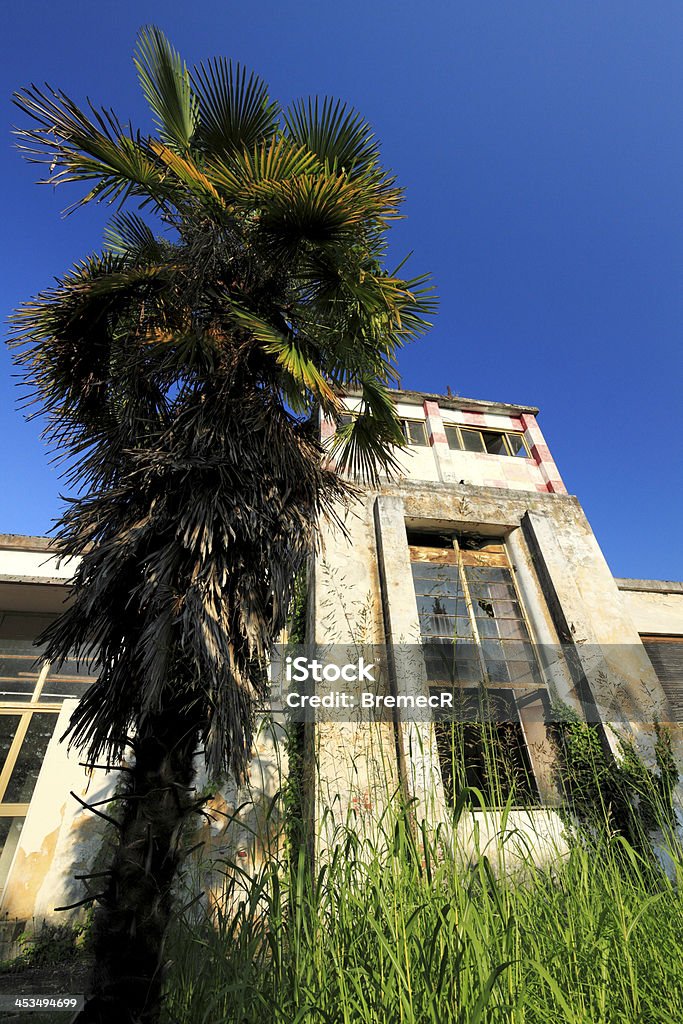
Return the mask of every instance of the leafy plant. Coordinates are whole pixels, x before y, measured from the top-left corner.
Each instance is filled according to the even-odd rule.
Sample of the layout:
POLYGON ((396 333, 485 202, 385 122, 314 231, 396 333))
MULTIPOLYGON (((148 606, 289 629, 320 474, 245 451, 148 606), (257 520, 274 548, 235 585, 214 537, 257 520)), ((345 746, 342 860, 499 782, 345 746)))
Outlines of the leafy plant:
POLYGON ((608 755, 598 730, 565 705, 556 705, 554 709, 557 723, 553 734, 558 757, 556 773, 558 783, 567 800, 570 811, 586 826, 596 828, 606 825, 626 838, 631 846, 652 855, 651 831, 663 828, 669 831, 675 828, 676 819, 673 796, 678 776, 668 731, 659 724, 655 724, 656 740, 654 747, 656 768, 648 767, 631 739, 620 737, 618 741, 619 756, 608 755))

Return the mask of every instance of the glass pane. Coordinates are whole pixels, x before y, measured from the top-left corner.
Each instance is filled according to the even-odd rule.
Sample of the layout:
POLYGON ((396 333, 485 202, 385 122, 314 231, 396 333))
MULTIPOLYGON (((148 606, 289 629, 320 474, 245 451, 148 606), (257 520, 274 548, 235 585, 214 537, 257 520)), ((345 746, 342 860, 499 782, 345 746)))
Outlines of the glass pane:
POLYGON ((6 715, 2 714, 0 717, 0 772, 2 771, 13 739, 20 721, 21 715, 10 714, 6 715))
POLYGON ((511 450, 512 455, 526 458, 529 455, 523 438, 521 434, 507 434, 507 440, 511 450))
POLYGON ((411 420, 403 420, 403 429, 404 435, 409 444, 420 446, 427 446, 428 442, 425 423, 423 421, 411 420))
POLYGON ((457 450, 462 450, 462 445, 458 431, 458 429, 454 426, 445 425, 445 433, 448 443, 450 449, 457 450))
POLYGON ((466 577, 471 583, 488 582, 493 583, 510 581, 511 577, 510 570, 502 567, 476 566, 466 566, 465 571, 466 577))
POLYGON ((3 798, 5 803, 28 803, 32 795, 49 741, 54 731, 58 715, 50 713, 33 713, 29 727, 3 798))
POLYGON ((490 638, 498 638, 499 632, 495 618, 477 618, 477 629, 481 638, 483 639, 490 638))
POLYGON ((430 596, 418 594, 417 600, 418 610, 421 615, 429 615, 434 613, 438 613, 453 616, 466 616, 467 612, 464 598, 457 598, 450 596, 442 596, 440 595, 430 596))
POLYGON ((508 455, 504 435, 496 432, 483 431, 482 434, 486 450, 489 454, 502 455, 508 455))
POLYGON ((472 629, 468 618, 451 616, 443 614, 429 614, 421 613, 420 618, 420 624, 422 636, 433 635, 454 639, 461 637, 466 638, 472 638, 472 629))
POLYGON ((478 600, 482 600, 486 602, 493 602, 496 608, 499 604, 509 604, 513 602, 514 594, 512 587, 507 588, 502 585, 496 584, 478 584, 470 586, 470 592, 474 606, 476 606, 478 600))
POLYGON ((37 660, 40 654, 40 650, 34 646, 31 640, 11 639, 0 640, 0 700, 9 701, 21 700, 25 701, 30 700, 37 681, 41 666, 37 660))
POLYGON ((51 667, 44 684, 40 699, 41 702, 59 703, 66 698, 80 698, 96 679, 88 662, 69 659, 64 662, 57 672, 51 667))
POLYGON ((464 683, 481 682, 482 672, 477 645, 472 641, 460 639, 454 644, 452 640, 444 638, 440 643, 438 638, 428 637, 423 646, 428 679, 437 682, 464 683))
POLYGON ((412 562, 412 575, 415 580, 450 581, 459 582, 459 572, 456 565, 419 562, 412 562))
POLYGON ((485 451, 481 433, 478 431, 467 429, 462 429, 461 432, 464 449, 468 451, 483 452, 485 451))
POLYGON ((497 618, 498 629, 502 639, 518 639, 522 640, 527 639, 528 634, 523 620, 511 619, 497 618))
POLYGON ((0 817, 0 893, 6 882, 9 871, 19 840, 25 817, 0 817))

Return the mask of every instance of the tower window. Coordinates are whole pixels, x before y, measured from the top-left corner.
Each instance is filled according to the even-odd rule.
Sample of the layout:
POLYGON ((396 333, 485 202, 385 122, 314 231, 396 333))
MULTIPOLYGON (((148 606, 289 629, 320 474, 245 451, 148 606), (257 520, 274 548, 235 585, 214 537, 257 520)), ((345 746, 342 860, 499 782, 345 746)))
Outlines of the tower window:
POLYGON ((488 454, 529 458, 530 454, 523 434, 509 431, 481 430, 448 424, 445 428, 446 437, 450 448, 454 450, 480 452, 488 454))
POLYGON ((401 425, 404 436, 407 443, 412 446, 428 446, 428 439, 426 429, 425 421, 413 419, 402 419, 401 425))

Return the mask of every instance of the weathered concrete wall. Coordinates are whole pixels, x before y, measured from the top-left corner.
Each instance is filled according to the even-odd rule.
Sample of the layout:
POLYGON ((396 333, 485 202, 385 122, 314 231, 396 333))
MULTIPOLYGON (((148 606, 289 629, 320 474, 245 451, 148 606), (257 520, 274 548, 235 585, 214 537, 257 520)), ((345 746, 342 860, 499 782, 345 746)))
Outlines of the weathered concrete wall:
MULTIPOLYGON (((478 486, 445 480, 442 459, 439 482, 415 477, 382 484, 377 493, 367 493, 348 520, 349 539, 326 530, 323 556, 315 567, 315 617, 317 638, 351 640, 364 637, 414 643, 420 636, 405 530, 406 523, 414 529, 450 529, 503 537, 535 642, 571 652, 571 659, 562 654, 544 670, 551 696, 578 708, 586 680, 606 722, 634 737, 644 755, 651 760, 653 737, 651 724, 661 716, 664 695, 637 633, 628 604, 616 585, 578 501, 557 490, 478 486), (371 511, 376 522, 373 536, 371 511)), ((364 763, 362 727, 319 725, 316 729, 318 759, 317 820, 330 803, 345 811, 358 802, 358 771, 348 771, 348 763, 364 763)), ((437 820, 447 818, 429 723, 398 726, 398 749, 393 753, 398 773, 420 811, 437 820)), ((552 750, 541 722, 523 718, 522 723, 537 779, 546 806, 557 801, 552 750)), ((528 832, 541 859, 553 856, 562 833, 560 821, 547 810, 526 812, 528 832)), ((367 761, 361 773, 367 806, 378 804, 367 761)), ((438 417, 427 409, 431 437, 439 434, 438 417)), ((384 762, 392 756, 388 735, 382 750, 384 762)), ((417 676, 412 672, 410 685, 414 692, 417 676)), ((399 692, 403 682, 393 681, 399 692)))
MULTIPOLYGON (((318 850, 333 845, 338 828, 351 824, 360 831, 377 823, 399 786, 392 723, 325 721, 318 715, 308 756, 314 760, 313 785, 315 792, 309 795, 310 812, 317 831, 318 850)), ((371 645, 384 642, 377 550, 371 498, 366 495, 341 514, 347 535, 329 523, 323 527, 321 550, 313 569, 313 638, 316 643, 348 646, 350 660, 360 657, 371 645)))
POLYGON ((2 911, 10 917, 27 920, 55 919, 55 907, 68 905, 83 898, 86 894, 82 882, 74 881, 74 875, 90 872, 102 852, 103 822, 88 812, 70 795, 72 791, 85 801, 96 802, 113 796, 116 783, 116 774, 96 770, 91 774, 79 763, 82 759, 76 751, 69 751, 65 743, 60 741, 77 701, 69 700, 64 702, 53 736, 48 746, 9 875, 2 902, 2 911))
MULTIPOLYGON (((76 702, 66 700, 47 751, 12 864, 0 911, 10 919, 63 922, 77 914, 54 911, 82 900, 89 890, 75 877, 106 868, 110 843, 114 838, 105 822, 84 808, 71 794, 90 804, 113 798, 119 777, 118 772, 88 771, 80 764, 81 756, 60 741, 76 702)), ((188 837, 187 847, 201 844, 183 870, 188 901, 203 891, 210 906, 223 898, 226 878, 234 874, 234 866, 253 875, 267 859, 277 859, 282 853, 284 834, 282 787, 288 773, 283 721, 266 717, 260 718, 246 783, 238 788, 231 780, 214 789, 194 834, 188 837)), ((206 783, 200 767, 196 787, 201 793, 206 783)), ((109 809, 106 803, 99 809, 116 815, 115 804, 109 809)))
MULTIPOLYGON (((245 783, 238 787, 233 780, 227 780, 217 788, 204 807, 205 815, 188 844, 202 843, 184 870, 184 883, 188 890, 188 901, 201 891, 205 894, 205 902, 210 907, 223 905, 225 900, 235 898, 235 893, 230 891, 230 881, 245 875, 252 877, 269 861, 278 862, 282 856, 286 839, 284 786, 287 778, 288 766, 285 722, 281 714, 260 716, 257 722, 253 757, 250 763, 245 783)), ((196 788, 201 792, 205 784, 204 772, 200 768, 196 788)))
POLYGON ((683 636, 683 583, 662 581, 616 580, 624 604, 639 634, 683 636))

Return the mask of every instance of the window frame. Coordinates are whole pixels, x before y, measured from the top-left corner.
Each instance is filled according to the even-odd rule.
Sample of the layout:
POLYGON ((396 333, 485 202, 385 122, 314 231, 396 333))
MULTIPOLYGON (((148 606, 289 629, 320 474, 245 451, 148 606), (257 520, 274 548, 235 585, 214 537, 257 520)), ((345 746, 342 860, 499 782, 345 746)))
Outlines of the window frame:
MULTIPOLYGON (((527 792, 520 791, 527 801, 514 806, 537 807, 542 803, 538 779, 524 722, 518 706, 518 698, 525 692, 536 692, 542 689, 547 689, 542 670, 535 651, 535 638, 515 578, 504 537, 492 537, 475 538, 501 548, 500 553, 493 556, 501 568, 506 568, 509 573, 509 583, 512 587, 515 602, 519 611, 519 619, 524 625, 533 655, 535 670, 539 680, 526 683, 517 683, 513 680, 501 682, 493 680, 486 662, 484 645, 489 638, 481 635, 470 587, 471 583, 465 571, 462 541, 476 536, 452 531, 418 532, 419 541, 411 540, 411 532, 415 539, 415 532, 406 528, 409 547, 431 548, 427 541, 431 535, 442 543, 435 543, 433 547, 434 552, 453 550, 456 555, 455 561, 443 561, 457 568, 458 585, 461 589, 471 636, 464 639, 473 644, 476 650, 481 676, 479 687, 485 694, 495 696, 497 691, 511 693, 515 708, 516 720, 502 721, 497 724, 501 730, 511 726, 520 732, 520 758, 528 765, 527 792)), ((445 684, 427 679, 430 691, 442 690, 445 684)), ((474 687, 471 681, 460 684, 453 681, 452 685, 468 691, 474 687)), ((445 752, 439 747, 439 767, 446 787, 442 763, 445 752)), ((494 810, 504 806, 492 800, 487 809, 494 810)), ((451 723, 452 729, 468 724, 455 722, 451 723)), ((429 642, 425 637, 420 626, 421 643, 429 642)), ((419 596, 415 588, 415 576, 412 583, 417 602, 419 596)), ((413 559, 411 552, 411 566, 422 560, 413 559)), ((439 558, 435 560, 424 564, 439 564, 439 558)), ((495 729, 497 723, 489 723, 488 727, 495 729)), ((435 714, 435 726, 440 716, 435 714)), ((442 731, 447 722, 441 722, 442 731)), ((467 766, 463 764, 463 770, 467 772, 467 766)), ((487 727, 483 721, 481 727, 487 727)), ((453 782, 452 776, 450 782, 452 788, 453 782)), ((456 634, 453 643, 458 639, 456 634)), ((495 793, 488 794, 493 798, 495 793)))
POLYGON ((522 431, 502 430, 495 428, 482 428, 456 423, 445 423, 444 428, 449 450, 470 453, 493 455, 497 457, 506 457, 532 459, 529 447, 522 431), (488 452, 484 434, 492 434, 502 438, 506 450, 503 454, 488 452), (463 439, 463 432, 478 435, 481 445, 479 450, 465 447, 463 439), (510 437, 518 438, 521 442, 521 446, 524 454, 513 452, 510 437), (451 444, 451 438, 453 434, 457 437, 458 445, 451 444))
POLYGON ((401 428, 406 444, 410 447, 424 447, 429 448, 429 439, 425 419, 410 417, 400 417, 401 428), (419 442, 412 439, 410 435, 408 424, 420 426, 424 440, 419 442))

